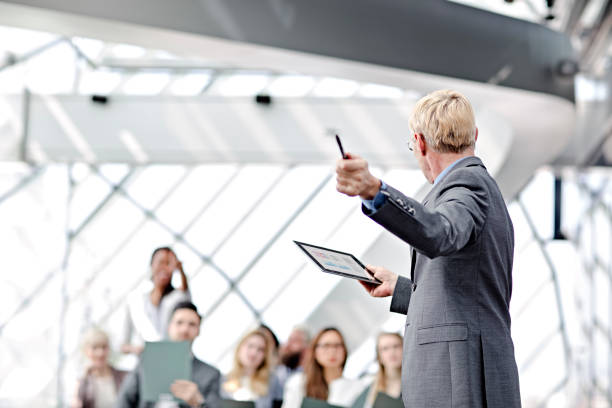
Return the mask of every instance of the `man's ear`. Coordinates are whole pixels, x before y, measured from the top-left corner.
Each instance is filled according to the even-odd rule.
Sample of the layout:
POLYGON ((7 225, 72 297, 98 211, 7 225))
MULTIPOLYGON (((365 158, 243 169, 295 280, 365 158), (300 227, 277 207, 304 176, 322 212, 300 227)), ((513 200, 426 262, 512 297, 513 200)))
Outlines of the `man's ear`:
POLYGON ((416 141, 416 145, 419 150, 421 153, 421 155, 425 155, 425 154, 427 150, 427 144, 426 144, 424 136, 421 134, 417 134, 416 141))
POLYGON ((475 130, 475 142, 477 141, 478 137, 478 127, 476 127, 475 130))

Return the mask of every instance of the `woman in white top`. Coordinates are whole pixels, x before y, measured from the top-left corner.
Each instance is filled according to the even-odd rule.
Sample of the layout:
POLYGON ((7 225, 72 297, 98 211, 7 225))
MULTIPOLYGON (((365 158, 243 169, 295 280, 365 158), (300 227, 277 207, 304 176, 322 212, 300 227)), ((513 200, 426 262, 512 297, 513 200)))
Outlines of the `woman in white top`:
POLYGON ((376 353, 379 370, 371 386, 364 407, 368 408, 372 407, 378 393, 382 392, 394 398, 399 398, 401 391, 401 369, 403 354, 403 340, 401 335, 397 333, 382 332, 377 338, 376 353))
POLYGON ((254 401, 257 408, 272 408, 272 398, 270 392, 270 384, 273 368, 272 363, 272 346, 267 336, 261 328, 247 333, 240 341, 235 351, 233 369, 222 379, 221 394, 222 398, 244 401, 254 401))
POLYGON ((121 349, 122 353, 132 353, 139 354, 142 350, 142 341, 160 341, 167 337, 167 328, 170 316, 176 304, 191 300, 186 276, 181 263, 172 249, 168 247, 156 248, 151 257, 151 276, 152 286, 137 290, 130 294, 128 300, 128 313, 124 339, 121 349), (171 285, 172 275, 175 270, 179 271, 182 285, 176 289, 171 285))
POLYGON ((312 398, 326 401, 330 404, 347 407, 351 405, 364 388, 363 383, 357 380, 350 380, 342 376, 348 353, 343 337, 337 328, 325 328, 316 335, 310 345, 304 361, 304 372, 295 374, 286 382, 282 408, 300 408, 304 397, 312 398))
POLYGON ((108 363, 109 349, 109 338, 105 332, 97 328, 91 328, 85 334, 83 340, 83 352, 87 359, 85 375, 79 380, 76 393, 72 404, 72 408, 110 408, 114 406, 116 401, 118 390, 123 379, 127 373, 123 371, 116 370, 108 363))

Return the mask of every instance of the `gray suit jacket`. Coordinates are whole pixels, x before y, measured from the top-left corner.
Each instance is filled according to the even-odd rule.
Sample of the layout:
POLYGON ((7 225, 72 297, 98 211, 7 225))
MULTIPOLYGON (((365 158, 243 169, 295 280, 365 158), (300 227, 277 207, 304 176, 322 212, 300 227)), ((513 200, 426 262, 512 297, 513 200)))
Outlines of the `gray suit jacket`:
MULTIPOLYGON (((221 408, 220 393, 220 374, 219 370, 212 366, 199 360, 194 357, 192 363, 192 373, 191 380, 196 383, 200 392, 205 399, 205 408, 221 408)), ((140 365, 135 370, 130 373, 124 381, 120 390, 115 408, 146 408, 153 407, 156 403, 144 401, 140 399, 140 365)), ((189 407, 185 404, 180 404, 180 407, 189 407)))
POLYGON ((383 193, 387 196, 383 205, 374 213, 363 207, 364 213, 413 247, 412 256, 411 279, 399 277, 391 303, 391 311, 407 314, 405 329, 402 392, 406 408, 473 408, 477 407, 500 408, 521 407, 518 374, 510 331, 509 303, 511 295, 514 240, 512 223, 499 188, 478 157, 469 157, 457 163, 432 189, 421 204, 389 186, 383 193))

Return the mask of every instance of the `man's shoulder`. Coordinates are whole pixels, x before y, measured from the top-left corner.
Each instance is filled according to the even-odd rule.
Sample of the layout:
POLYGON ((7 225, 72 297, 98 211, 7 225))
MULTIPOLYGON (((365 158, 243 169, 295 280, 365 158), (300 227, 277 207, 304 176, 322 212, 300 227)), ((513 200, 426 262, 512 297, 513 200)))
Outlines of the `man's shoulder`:
POLYGON ((215 367, 199 359, 194 357, 193 362, 193 375, 196 375, 196 371, 200 376, 204 375, 212 377, 221 377, 220 371, 215 367))

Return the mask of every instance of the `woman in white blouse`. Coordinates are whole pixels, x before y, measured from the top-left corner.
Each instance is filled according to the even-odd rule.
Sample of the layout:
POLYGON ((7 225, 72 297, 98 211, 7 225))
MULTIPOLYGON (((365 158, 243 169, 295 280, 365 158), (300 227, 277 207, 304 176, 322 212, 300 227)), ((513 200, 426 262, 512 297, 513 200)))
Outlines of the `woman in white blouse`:
POLYGON ((337 328, 325 328, 316 335, 310 345, 304 361, 304 372, 294 374, 286 383, 282 408, 300 408, 304 397, 312 398, 326 401, 330 404, 347 407, 351 405, 364 388, 364 384, 357 380, 351 380, 343 377, 343 371, 348 355, 346 346, 342 335, 337 328))
POLYGON ((232 370, 222 379, 221 394, 223 398, 241 401, 254 401, 257 408, 272 408, 272 397, 270 393, 270 382, 272 378, 272 347, 267 336, 261 328, 248 333, 242 338, 237 347, 234 356, 234 365, 232 370))

